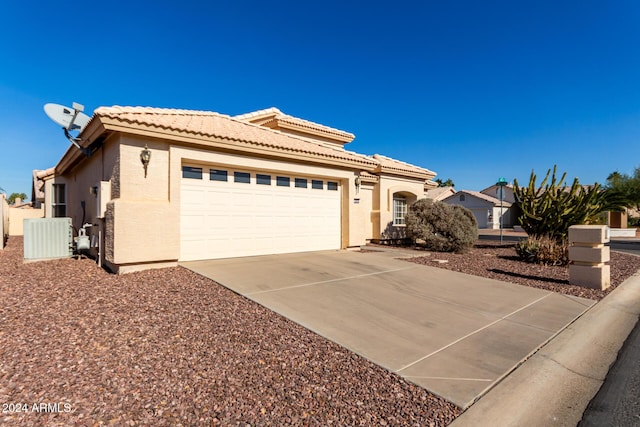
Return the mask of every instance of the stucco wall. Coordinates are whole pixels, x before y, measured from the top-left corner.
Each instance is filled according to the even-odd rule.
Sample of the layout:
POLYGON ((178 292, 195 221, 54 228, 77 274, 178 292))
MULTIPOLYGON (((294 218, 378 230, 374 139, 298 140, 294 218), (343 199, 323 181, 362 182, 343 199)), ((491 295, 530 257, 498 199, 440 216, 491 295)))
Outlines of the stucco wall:
POLYGON ((420 199, 424 198, 424 181, 407 179, 390 175, 381 175, 380 180, 375 189, 373 215, 373 239, 392 239, 405 237, 404 226, 393 226, 393 200, 394 194, 400 194, 406 197, 409 205, 420 199))
POLYGON ((29 218, 44 218, 44 208, 42 207, 39 209, 15 208, 9 207, 9 235, 14 236, 24 236, 23 220, 29 218))

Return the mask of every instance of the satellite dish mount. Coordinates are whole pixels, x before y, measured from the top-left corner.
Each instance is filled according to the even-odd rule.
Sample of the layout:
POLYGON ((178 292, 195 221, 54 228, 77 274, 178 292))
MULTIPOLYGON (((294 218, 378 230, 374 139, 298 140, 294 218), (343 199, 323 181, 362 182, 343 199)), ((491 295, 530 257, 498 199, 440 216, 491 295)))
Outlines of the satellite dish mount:
POLYGON ((56 123, 62 126, 65 136, 72 144, 88 157, 90 157, 92 153, 90 149, 82 147, 81 140, 78 136, 73 136, 69 131, 77 131, 79 135, 90 120, 88 116, 83 113, 84 109, 84 106, 74 101, 71 108, 57 104, 49 103, 44 106, 44 110, 48 117, 56 123))

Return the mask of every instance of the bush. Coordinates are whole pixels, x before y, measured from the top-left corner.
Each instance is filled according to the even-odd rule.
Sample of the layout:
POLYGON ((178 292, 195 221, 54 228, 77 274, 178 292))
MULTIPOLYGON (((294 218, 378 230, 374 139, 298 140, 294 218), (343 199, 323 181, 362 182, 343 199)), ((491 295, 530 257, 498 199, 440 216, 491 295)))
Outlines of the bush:
POLYGON ((478 237, 477 223, 472 212, 464 207, 451 205, 426 199, 421 199, 409 207, 406 219, 406 233, 413 241, 420 240, 424 241, 424 246, 430 250, 444 252, 463 252, 472 246, 478 237))
POLYGON ((515 245, 516 252, 523 261, 546 265, 568 265, 568 244, 566 240, 557 240, 548 236, 531 236, 527 239, 519 242, 515 245))

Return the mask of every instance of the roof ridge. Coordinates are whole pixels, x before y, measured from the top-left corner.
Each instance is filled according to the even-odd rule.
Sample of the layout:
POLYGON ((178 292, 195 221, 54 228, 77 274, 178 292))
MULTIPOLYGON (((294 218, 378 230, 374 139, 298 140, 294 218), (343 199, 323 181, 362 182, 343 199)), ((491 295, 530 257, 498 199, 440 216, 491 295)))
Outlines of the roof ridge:
POLYGON ((143 106, 123 106, 115 105, 110 107, 102 106, 97 108, 94 113, 99 114, 103 114, 111 112, 120 113, 129 113, 138 114, 147 113, 169 115, 187 115, 208 116, 231 117, 217 112, 202 110, 180 109, 143 106))
POLYGON ((376 153, 376 154, 368 157, 370 157, 374 159, 379 160, 380 158, 391 161, 396 162, 409 167, 413 168, 417 168, 427 172, 431 174, 434 174, 434 172, 426 168, 416 165, 407 162, 382 155, 376 153))

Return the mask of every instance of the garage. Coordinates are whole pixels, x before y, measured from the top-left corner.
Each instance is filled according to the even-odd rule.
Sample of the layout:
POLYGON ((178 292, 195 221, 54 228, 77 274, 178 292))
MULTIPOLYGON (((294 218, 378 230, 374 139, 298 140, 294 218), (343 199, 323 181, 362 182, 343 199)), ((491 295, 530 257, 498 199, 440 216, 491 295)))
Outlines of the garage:
POLYGON ((269 171, 256 171, 219 166, 182 165, 180 209, 180 260, 184 261, 337 249, 341 248, 341 189, 338 181, 320 177, 300 176, 269 171))

